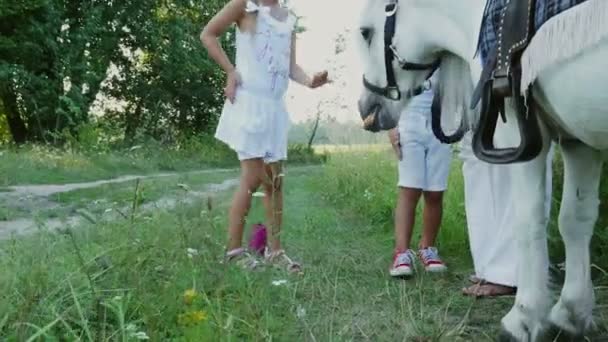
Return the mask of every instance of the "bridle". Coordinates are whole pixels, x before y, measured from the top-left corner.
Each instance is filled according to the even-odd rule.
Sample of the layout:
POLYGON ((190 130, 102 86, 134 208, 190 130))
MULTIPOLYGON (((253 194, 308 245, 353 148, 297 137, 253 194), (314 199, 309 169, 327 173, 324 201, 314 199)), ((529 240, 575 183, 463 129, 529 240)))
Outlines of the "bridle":
POLYGON ((372 84, 363 75, 363 84, 368 90, 376 94, 387 98, 394 101, 402 100, 402 92, 399 88, 396 81, 393 65, 395 59, 402 70, 415 71, 430 70, 426 83, 420 86, 409 90, 405 93, 406 99, 419 95, 424 91, 430 89, 430 83, 428 79, 435 71, 439 67, 440 63, 439 59, 434 62, 429 64, 417 63, 412 63, 400 57, 393 43, 396 23, 396 14, 398 6, 398 0, 390 0, 385 7, 385 11, 386 19, 384 27, 384 54, 386 75, 387 83, 386 87, 382 87, 372 84))

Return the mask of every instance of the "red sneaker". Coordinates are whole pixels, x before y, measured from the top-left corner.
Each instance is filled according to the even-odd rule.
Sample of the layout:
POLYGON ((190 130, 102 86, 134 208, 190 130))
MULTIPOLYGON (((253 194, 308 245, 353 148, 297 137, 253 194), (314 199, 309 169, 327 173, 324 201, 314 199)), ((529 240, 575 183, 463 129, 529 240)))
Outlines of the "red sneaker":
POLYGON ((419 250, 418 254, 421 261, 424 267, 427 272, 443 272, 447 270, 446 266, 439 256, 437 249, 434 247, 427 247, 427 248, 419 250))
POLYGON ((410 276, 414 273, 413 264, 415 253, 410 249, 406 250, 408 251, 402 252, 396 252, 394 256, 393 262, 389 271, 390 275, 394 277, 399 277, 410 276))

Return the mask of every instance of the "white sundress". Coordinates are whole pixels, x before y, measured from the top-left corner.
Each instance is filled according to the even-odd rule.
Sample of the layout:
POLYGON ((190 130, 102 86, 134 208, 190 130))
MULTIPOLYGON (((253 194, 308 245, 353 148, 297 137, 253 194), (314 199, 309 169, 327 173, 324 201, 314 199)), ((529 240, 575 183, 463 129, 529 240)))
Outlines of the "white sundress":
POLYGON ((290 124, 289 114, 286 109, 284 98, 289 82, 291 58, 291 40, 296 21, 295 17, 291 12, 283 22, 271 16, 270 8, 247 1, 246 12, 257 12, 255 32, 242 32, 237 27, 236 34, 236 68, 241 77, 242 83, 237 89, 234 103, 225 102, 216 132, 215 137, 237 152, 240 160, 256 158, 262 158, 268 163, 287 159, 287 136, 290 124))

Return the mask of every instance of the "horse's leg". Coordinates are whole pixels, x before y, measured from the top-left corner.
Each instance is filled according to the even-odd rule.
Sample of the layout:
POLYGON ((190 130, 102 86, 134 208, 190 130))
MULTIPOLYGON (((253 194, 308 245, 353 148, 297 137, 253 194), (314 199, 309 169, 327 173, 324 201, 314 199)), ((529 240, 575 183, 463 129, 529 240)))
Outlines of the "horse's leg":
MULTIPOLYGON (((511 179, 512 197, 504 200, 513 201, 514 215, 512 223, 516 238, 516 250, 511 251, 513 258, 513 262, 517 262, 517 293, 515 303, 511 310, 502 320, 503 332, 500 339, 520 341, 534 341, 539 334, 550 308, 550 297, 548 291, 548 257, 546 228, 547 222, 545 203, 546 198, 547 156, 550 144, 545 127, 541 124, 542 133, 544 137, 544 146, 538 157, 528 162, 518 163, 508 165, 511 169, 512 175, 511 179)), ((513 147, 518 142, 511 139, 519 136, 511 100, 507 102, 507 122, 503 131, 497 130, 496 140, 498 144, 506 143, 513 147)))
POLYGON ((545 206, 546 182, 546 158, 549 147, 545 147, 539 156, 530 162, 515 164, 511 165, 513 174, 512 180, 514 205, 516 216, 512 218, 517 237, 517 250, 512 251, 514 259, 517 264, 517 293, 514 305, 508 314, 502 319, 503 331, 502 337, 506 340, 525 341, 534 341, 541 331, 543 321, 545 320, 550 307, 550 299, 548 291, 548 259, 545 206))
POLYGON ((560 299, 551 311, 550 316, 551 323, 565 332, 578 336, 590 328, 592 324, 592 311, 594 304, 594 295, 590 272, 590 256, 589 246, 595 224, 598 216, 599 198, 599 184, 601 175, 602 159, 601 153, 581 143, 575 142, 562 143, 564 163, 564 187, 559 219, 559 229, 564 242, 566 255, 566 271, 565 280, 560 299))

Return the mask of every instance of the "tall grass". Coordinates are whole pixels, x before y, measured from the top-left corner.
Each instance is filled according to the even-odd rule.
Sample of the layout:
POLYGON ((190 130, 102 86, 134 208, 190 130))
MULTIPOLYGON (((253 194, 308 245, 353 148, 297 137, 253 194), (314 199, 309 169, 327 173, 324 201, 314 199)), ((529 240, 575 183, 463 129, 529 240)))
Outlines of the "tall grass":
MULTIPOLYGON (((375 225, 390 235, 393 231, 393 220, 397 194, 397 160, 392 150, 384 148, 384 151, 357 151, 331 154, 325 169, 325 176, 320 179, 320 188, 326 199, 331 203, 358 214, 361 218, 375 225)), ((467 234, 464 210, 463 180, 461 174, 461 162, 454 157, 444 200, 444 216, 441 233, 438 239, 438 245, 453 251, 466 248, 467 244, 467 234)), ((422 203, 422 199, 418 205, 417 235, 420 231, 422 203)))

